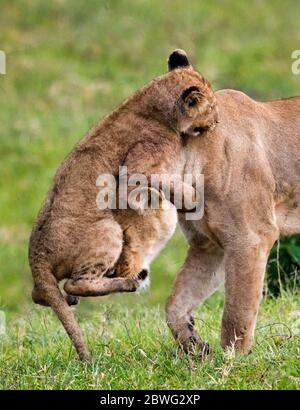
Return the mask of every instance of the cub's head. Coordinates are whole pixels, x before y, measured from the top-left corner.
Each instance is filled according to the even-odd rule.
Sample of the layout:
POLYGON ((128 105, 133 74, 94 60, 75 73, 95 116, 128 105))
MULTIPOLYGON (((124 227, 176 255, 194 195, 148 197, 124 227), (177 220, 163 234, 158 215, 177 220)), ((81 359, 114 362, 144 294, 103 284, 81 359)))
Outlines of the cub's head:
POLYGON ((176 49, 170 55, 168 61, 168 73, 161 76, 152 81, 145 89, 148 102, 148 107, 152 109, 151 115, 162 120, 182 135, 201 135, 214 128, 218 120, 218 112, 216 100, 212 89, 209 83, 205 80, 201 74, 194 70, 189 61, 186 53, 182 50, 176 49))
POLYGON ((191 135, 199 135, 209 130, 213 129, 218 121, 218 112, 216 99, 209 83, 196 71, 192 67, 185 52, 182 50, 177 49, 170 54, 168 64, 169 72, 174 75, 174 80, 182 84, 182 88, 179 94, 175 107, 175 114, 177 118, 177 126, 179 131, 184 134, 191 135))

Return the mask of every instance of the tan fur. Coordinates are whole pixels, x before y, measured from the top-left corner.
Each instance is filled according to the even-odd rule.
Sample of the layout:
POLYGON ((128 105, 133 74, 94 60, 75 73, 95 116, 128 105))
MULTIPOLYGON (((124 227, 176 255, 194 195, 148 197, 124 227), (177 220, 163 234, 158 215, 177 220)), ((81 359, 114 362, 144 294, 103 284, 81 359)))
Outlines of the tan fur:
POLYGON ((162 209, 147 210, 138 216, 135 210, 129 209, 116 211, 115 216, 116 220, 121 224, 124 236, 123 249, 116 266, 116 271, 117 277, 134 277, 143 270, 149 271, 151 261, 153 260, 173 234, 175 230, 177 222, 177 215, 176 208, 172 205, 164 210, 163 206, 167 201, 163 200, 160 205, 162 209))
MULTIPOLYGON (((175 226, 174 209, 167 213, 162 210, 146 211, 143 216, 132 210, 123 211, 99 210, 96 204, 97 189, 96 182, 99 175, 105 173, 117 175, 120 165, 127 165, 129 176, 138 172, 144 173, 150 181, 150 174, 183 174, 185 163, 185 152, 181 131, 188 132, 198 135, 200 130, 212 128, 216 122, 215 98, 208 83, 197 73, 189 67, 176 69, 154 80, 140 90, 91 130, 83 140, 79 142, 60 167, 35 223, 30 240, 29 259, 34 281, 33 300, 37 303, 53 308, 72 340, 80 357, 87 360, 89 354, 82 335, 69 305, 76 302, 75 296, 94 296, 123 291, 135 291, 138 285, 137 275, 151 260, 170 236, 175 226), (66 278, 65 289, 68 294, 64 297, 58 286, 58 282, 66 278), (183 94, 190 86, 197 86, 199 92, 183 94), (120 277, 107 278, 116 268, 120 277), (191 125, 198 127, 198 131, 192 130, 191 125)), ((183 184, 184 193, 194 189, 183 184)))
POLYGON ((221 343, 224 348, 234 346, 237 350, 247 353, 251 349, 257 313, 262 294, 263 280, 268 256, 272 246, 280 234, 300 233, 300 97, 258 103, 240 91, 222 90, 215 93, 219 112, 219 122, 215 130, 197 139, 187 137, 186 147, 188 151, 186 172, 203 173, 205 184, 205 207, 204 218, 199 221, 188 222, 180 215, 179 222, 188 240, 190 247, 185 263, 178 273, 171 295, 166 304, 167 321, 178 342, 187 350, 196 346, 203 352, 207 352, 207 346, 195 331, 191 314, 193 308, 208 297, 225 278, 225 304, 222 323, 221 343))

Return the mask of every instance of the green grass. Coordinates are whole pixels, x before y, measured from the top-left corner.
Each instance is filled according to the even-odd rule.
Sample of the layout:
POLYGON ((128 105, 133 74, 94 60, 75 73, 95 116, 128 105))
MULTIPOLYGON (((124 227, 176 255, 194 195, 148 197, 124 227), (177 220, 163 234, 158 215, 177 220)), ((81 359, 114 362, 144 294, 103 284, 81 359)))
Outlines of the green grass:
POLYGON ((224 353, 219 346, 219 334, 222 300, 218 293, 213 299, 214 303, 207 303, 195 316, 199 329, 212 348, 210 356, 203 362, 198 358, 192 358, 182 353, 176 348, 158 307, 139 306, 130 308, 110 302, 80 316, 92 355, 92 362, 90 366, 79 362, 67 336, 52 315, 47 314, 40 309, 32 308, 14 319, 8 326, 8 333, 0 345, 0 387, 7 389, 248 389, 300 389, 300 349, 299 342, 300 323, 295 327, 295 312, 300 312, 300 304, 297 295, 285 295, 277 300, 265 300, 260 313, 257 327, 255 348, 249 356, 234 355, 234 350, 224 353))
MULTIPOLYGON (((0 307, 6 313, 8 335, 1 340, 0 388, 64 388, 135 387, 272 388, 299 388, 299 370, 296 366, 299 361, 299 336, 273 338, 270 332, 278 327, 271 326, 258 330, 255 352, 248 357, 224 356, 218 347, 218 337, 222 298, 220 294, 212 297, 198 313, 206 318, 201 331, 211 343, 214 353, 204 365, 180 356, 158 312, 170 290, 173 279, 184 258, 186 246, 179 231, 152 265, 152 287, 150 292, 142 296, 118 296, 82 302, 77 310, 85 325, 85 330, 94 358, 93 369, 88 369, 76 360, 61 326, 43 308, 34 308, 30 300, 31 282, 27 259, 27 242, 32 224, 58 165, 73 146, 93 124, 146 82, 165 71, 168 53, 177 46, 186 49, 195 65, 211 82, 215 88, 231 87, 241 89, 254 97, 264 99, 299 94, 300 77, 291 74, 291 52, 300 47, 299 21, 300 3, 292 0, 254 1, 250 3, 228 0, 216 4, 210 1, 139 0, 54 0, 50 2, 39 0, 0 0, 0 48, 7 53, 7 74, 0 77, 0 307), (107 311, 112 312, 112 324, 104 320, 107 311)), ((283 295, 277 300, 265 299, 260 315, 260 325, 279 322, 292 326, 290 312, 299 309, 297 295, 283 295)))

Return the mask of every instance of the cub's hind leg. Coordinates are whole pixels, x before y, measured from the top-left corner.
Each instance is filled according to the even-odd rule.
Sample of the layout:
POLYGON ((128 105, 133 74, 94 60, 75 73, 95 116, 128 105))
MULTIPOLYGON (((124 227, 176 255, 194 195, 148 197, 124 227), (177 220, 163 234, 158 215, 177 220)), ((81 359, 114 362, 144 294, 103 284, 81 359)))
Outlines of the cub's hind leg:
POLYGON ((91 224, 82 224, 82 226, 77 228, 77 242, 72 250, 73 260, 69 262, 72 267, 71 273, 68 277, 72 279, 87 278, 90 280, 108 275, 113 271, 115 265, 121 254, 123 245, 123 234, 121 226, 111 217, 99 220, 91 224))
POLYGON ((104 296, 112 293, 121 292, 133 292, 137 290, 139 286, 139 281, 134 279, 126 278, 109 278, 103 277, 91 279, 82 277, 84 278, 78 279, 71 279, 67 280, 64 286, 64 290, 70 295, 83 296, 104 296))
POLYGON ((98 222, 96 227, 92 226, 85 234, 80 256, 76 262, 74 271, 64 285, 64 289, 69 295, 78 296, 101 296, 116 292, 133 292, 138 289, 139 283, 137 278, 125 278, 109 277, 114 270, 121 253, 123 245, 123 233, 119 224, 115 221, 111 219, 107 219, 98 222))
MULTIPOLYGON (((47 300, 48 299, 45 299, 44 295, 38 287, 34 286, 33 290, 32 291, 32 298, 34 302, 34 303, 39 304, 39 305, 48 307, 50 306, 47 300)), ((77 305, 79 302, 79 297, 71 295, 67 293, 63 295, 63 296, 68 304, 70 306, 77 305)))

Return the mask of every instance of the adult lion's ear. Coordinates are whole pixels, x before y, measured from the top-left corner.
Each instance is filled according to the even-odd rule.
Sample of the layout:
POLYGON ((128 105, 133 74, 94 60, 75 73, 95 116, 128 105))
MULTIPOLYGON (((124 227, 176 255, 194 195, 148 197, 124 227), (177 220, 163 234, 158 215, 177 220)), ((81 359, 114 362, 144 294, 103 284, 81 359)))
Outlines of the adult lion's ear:
POLYGON ((185 51, 180 49, 175 49, 170 55, 168 61, 168 65, 169 71, 171 71, 177 68, 191 68, 191 65, 188 59, 187 55, 185 51))
POLYGON ((197 105, 200 102, 204 95, 203 94, 197 86, 192 86, 183 91, 181 97, 184 103, 187 107, 193 107, 197 105))

